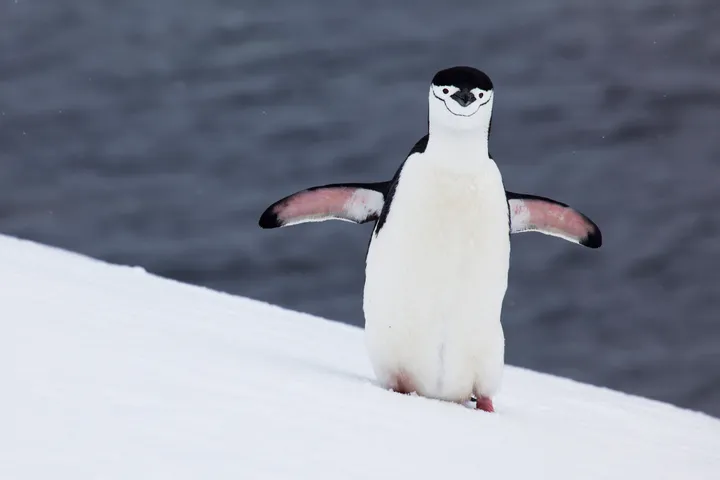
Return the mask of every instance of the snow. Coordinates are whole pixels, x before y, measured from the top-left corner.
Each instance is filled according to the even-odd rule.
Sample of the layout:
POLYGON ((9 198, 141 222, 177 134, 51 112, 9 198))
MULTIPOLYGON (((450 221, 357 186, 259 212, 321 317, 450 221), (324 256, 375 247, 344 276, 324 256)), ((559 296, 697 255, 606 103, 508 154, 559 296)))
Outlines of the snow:
POLYGON ((720 420, 673 406, 510 366, 492 415, 459 405, 392 393, 377 387, 366 357, 361 329, 262 303, 156 277, 136 268, 113 265, 20 239, 0 236, 0 345, 3 389, 0 398, 0 478, 8 480, 33 479, 372 479, 388 478, 609 479, 720 479, 720 420))

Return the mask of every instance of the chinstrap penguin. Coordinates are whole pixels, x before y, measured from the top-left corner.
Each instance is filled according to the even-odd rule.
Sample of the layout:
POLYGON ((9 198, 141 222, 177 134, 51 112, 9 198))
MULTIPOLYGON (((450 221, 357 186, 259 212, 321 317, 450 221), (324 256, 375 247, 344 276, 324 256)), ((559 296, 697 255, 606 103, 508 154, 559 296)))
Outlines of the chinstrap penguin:
POLYGON ((366 348, 378 382, 389 390, 460 403, 475 398, 477 409, 494 412, 492 398, 500 386, 504 364, 505 339, 501 322, 502 303, 507 289, 511 234, 532 231, 554 236, 591 248, 601 247, 602 239, 598 226, 585 215, 554 199, 506 191, 500 171, 487 150, 494 98, 493 82, 486 74, 474 68, 461 66, 439 71, 432 80, 428 94, 428 133, 416 143, 391 180, 385 182, 332 184, 303 189, 272 204, 260 215, 259 226, 266 229, 334 219, 358 223, 375 222, 367 250, 363 302, 366 348))

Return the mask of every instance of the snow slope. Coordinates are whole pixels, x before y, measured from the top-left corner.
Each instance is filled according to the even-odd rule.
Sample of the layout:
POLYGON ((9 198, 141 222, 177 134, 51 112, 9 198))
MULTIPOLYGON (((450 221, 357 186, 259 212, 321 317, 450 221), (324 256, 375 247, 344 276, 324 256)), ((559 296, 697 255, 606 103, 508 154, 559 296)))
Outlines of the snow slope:
POLYGON ((2 393, 0 397, 0 479, 376 479, 380 478, 615 479, 720 479, 720 421, 709 416, 551 376, 508 366, 501 394, 495 399, 496 415, 457 405, 386 392, 374 385, 360 329, 246 299, 158 278, 139 269, 112 265, 18 239, 0 236, 0 342, 2 393))

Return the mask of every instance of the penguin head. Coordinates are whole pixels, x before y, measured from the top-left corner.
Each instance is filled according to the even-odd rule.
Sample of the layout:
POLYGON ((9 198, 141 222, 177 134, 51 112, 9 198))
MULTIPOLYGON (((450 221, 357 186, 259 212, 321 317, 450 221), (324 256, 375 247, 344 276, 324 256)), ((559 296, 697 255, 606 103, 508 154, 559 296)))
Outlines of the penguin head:
POLYGON ((457 66, 437 72, 432 80, 429 93, 429 122, 431 126, 460 130, 470 130, 489 127, 491 118, 494 95, 492 80, 483 72, 474 68, 465 66, 457 66))

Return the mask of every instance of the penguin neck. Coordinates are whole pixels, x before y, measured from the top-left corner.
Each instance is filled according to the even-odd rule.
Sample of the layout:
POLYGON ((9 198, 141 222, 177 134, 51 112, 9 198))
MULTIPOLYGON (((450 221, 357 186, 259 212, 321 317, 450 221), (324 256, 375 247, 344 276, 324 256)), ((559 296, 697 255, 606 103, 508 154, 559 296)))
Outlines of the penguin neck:
POLYGON ((489 137, 489 125, 467 130, 454 129, 443 126, 433 126, 432 123, 429 127, 428 149, 432 150, 452 152, 471 152, 470 157, 480 159, 489 159, 488 145, 489 137))

